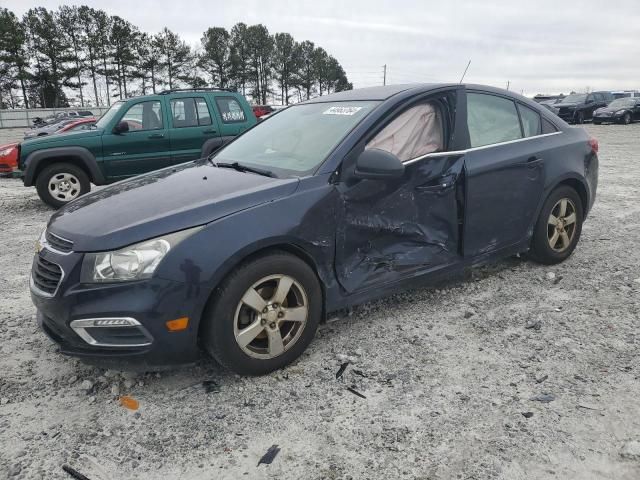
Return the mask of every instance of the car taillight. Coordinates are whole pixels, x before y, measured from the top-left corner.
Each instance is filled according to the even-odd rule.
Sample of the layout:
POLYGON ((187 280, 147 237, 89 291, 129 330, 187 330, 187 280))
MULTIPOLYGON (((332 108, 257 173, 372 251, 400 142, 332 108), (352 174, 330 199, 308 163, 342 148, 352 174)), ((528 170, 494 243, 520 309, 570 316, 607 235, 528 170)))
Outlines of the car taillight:
POLYGON ((589 139, 588 143, 593 153, 598 153, 599 149, 599 145, 598 140, 592 137, 592 138, 589 139))

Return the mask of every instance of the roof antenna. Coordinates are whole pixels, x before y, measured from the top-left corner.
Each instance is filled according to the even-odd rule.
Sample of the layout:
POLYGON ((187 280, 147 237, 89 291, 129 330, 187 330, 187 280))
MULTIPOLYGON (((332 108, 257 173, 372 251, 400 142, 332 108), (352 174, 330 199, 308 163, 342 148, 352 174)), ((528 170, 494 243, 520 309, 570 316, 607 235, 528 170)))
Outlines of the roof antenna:
POLYGON ((464 71, 459 83, 461 84, 464 78, 471 63, 471 59, 470 59, 464 71))

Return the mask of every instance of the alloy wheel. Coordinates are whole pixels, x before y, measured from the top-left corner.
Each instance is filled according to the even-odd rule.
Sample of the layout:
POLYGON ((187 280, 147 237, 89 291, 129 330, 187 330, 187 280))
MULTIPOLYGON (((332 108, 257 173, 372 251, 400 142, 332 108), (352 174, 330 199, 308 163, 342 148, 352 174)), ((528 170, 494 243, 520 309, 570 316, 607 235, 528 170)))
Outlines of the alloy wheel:
POLYGON ((252 357, 265 360, 277 357, 291 348, 299 339, 306 325, 309 314, 309 308, 307 295, 302 285, 293 278, 287 275, 272 275, 263 278, 253 285, 245 292, 236 309, 234 321, 234 334, 236 342, 243 352, 252 357))
POLYGON ((576 231, 576 225, 577 218, 575 204, 568 198, 562 198, 556 203, 552 209, 548 219, 548 227, 547 229, 549 246, 554 251, 560 253, 566 250, 571 244, 574 238, 576 231))
POLYGON ((59 173, 52 176, 49 181, 48 186, 51 196, 56 199, 61 201, 68 202, 79 196, 81 189, 81 185, 79 180, 75 175, 68 173, 59 173))

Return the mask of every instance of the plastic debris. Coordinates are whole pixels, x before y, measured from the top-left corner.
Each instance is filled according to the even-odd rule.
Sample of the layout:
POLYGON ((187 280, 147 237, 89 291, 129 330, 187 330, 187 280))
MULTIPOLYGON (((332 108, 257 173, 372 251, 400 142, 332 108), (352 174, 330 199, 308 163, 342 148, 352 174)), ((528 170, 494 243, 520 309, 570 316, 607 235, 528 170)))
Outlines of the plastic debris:
POLYGON ((352 387, 348 387, 347 390, 357 396, 361 398, 366 399, 366 396, 359 392, 353 388, 352 387))
POLYGON ((348 366, 349 364, 349 362, 346 362, 342 363, 339 369, 336 373, 336 379, 338 379, 341 377, 348 366))
POLYGON ((538 401, 544 403, 548 403, 555 400, 555 396, 551 394, 547 393, 544 393, 539 395, 531 397, 530 400, 533 401, 538 401))
POLYGON ((201 383, 204 388, 207 394, 212 393, 219 393, 220 391, 220 386, 216 381, 212 380, 205 380, 201 383))
POLYGON ((67 465, 63 465, 62 467, 63 471, 64 471, 77 480, 90 480, 90 479, 76 470, 71 467, 67 465))
POLYGON ((257 465, 258 467, 261 463, 262 464, 268 465, 272 463, 275 458, 280 451, 280 448, 276 445, 272 445, 267 451, 260 459, 257 465))
POLYGON ((139 402, 135 399, 130 396, 121 396, 119 399, 120 404, 124 407, 130 410, 137 410, 139 407, 139 402))

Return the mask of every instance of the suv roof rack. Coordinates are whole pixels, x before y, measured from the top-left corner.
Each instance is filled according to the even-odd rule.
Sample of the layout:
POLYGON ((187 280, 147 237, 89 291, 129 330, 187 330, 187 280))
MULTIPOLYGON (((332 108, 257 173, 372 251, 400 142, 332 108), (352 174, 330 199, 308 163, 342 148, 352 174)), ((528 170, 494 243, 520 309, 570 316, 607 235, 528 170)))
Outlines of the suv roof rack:
POLYGON ((196 88, 178 88, 160 91, 158 95, 166 95, 171 93, 180 92, 186 92, 209 91, 220 91, 231 92, 235 93, 237 91, 229 88, 213 87, 200 87, 196 88))

